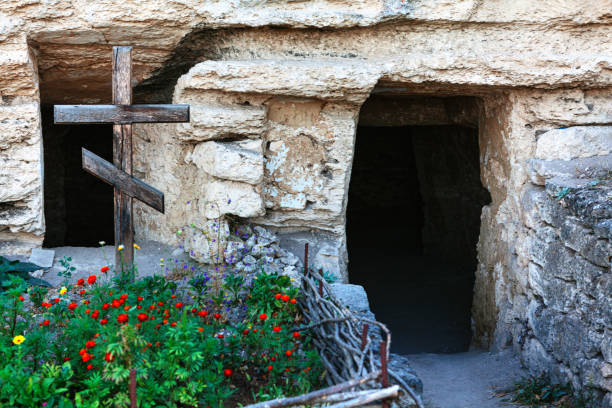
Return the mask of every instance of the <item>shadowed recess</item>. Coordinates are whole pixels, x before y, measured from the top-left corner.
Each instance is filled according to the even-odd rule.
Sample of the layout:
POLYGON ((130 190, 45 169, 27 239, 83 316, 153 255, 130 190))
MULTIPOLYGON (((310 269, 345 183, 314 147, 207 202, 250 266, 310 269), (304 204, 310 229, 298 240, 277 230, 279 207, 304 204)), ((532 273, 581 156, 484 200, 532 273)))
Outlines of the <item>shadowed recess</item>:
POLYGON ((481 186, 479 167, 478 130, 472 127, 452 125, 434 126, 358 127, 355 154, 350 186, 347 214, 347 232, 349 256, 349 274, 351 281, 366 288, 372 309, 378 319, 388 324, 394 334, 393 351, 405 354, 423 352, 448 353, 467 351, 471 340, 470 320, 481 208, 491 201, 488 192, 481 186))

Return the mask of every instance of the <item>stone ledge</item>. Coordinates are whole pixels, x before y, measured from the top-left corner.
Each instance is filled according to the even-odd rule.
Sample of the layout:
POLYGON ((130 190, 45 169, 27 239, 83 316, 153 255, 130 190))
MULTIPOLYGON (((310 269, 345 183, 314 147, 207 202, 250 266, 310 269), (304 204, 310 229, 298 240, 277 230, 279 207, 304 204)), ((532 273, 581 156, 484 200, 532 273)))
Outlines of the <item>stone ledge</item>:
POLYGON ((348 102, 356 104, 363 103, 378 80, 380 68, 358 62, 315 60, 264 60, 252 61, 239 60, 237 61, 207 61, 197 64, 186 74, 179 79, 175 92, 175 100, 180 100, 182 93, 187 90, 205 91, 205 90, 235 93, 247 93, 271 95, 278 95, 348 102))

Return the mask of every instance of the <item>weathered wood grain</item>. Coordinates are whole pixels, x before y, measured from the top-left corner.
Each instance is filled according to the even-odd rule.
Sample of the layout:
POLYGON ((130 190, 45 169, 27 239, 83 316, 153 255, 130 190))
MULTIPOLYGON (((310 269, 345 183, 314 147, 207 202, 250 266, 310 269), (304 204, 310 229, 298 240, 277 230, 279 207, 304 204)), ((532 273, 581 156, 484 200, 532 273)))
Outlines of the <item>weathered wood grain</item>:
POLYGON ((135 198, 150 206, 160 212, 164 214, 164 194, 155 188, 117 168, 107 161, 82 147, 82 166, 84 170, 106 182, 130 197, 135 198))
MULTIPOLYGON (((132 213, 133 207, 133 200, 126 191, 122 189, 119 185, 115 185, 114 191, 115 233, 115 245, 124 245, 124 251, 116 251, 115 264, 117 268, 124 264, 129 267, 133 266, 134 237, 132 213)), ((132 47, 113 47, 112 74, 112 103, 116 105, 130 105, 132 101, 132 89, 131 85, 132 69, 132 47)), ((123 170, 123 174, 132 175, 132 138, 131 125, 115 124, 113 128, 113 159, 116 169, 123 170)))
POLYGON ((120 124, 143 123, 164 123, 185 122, 189 122, 189 105, 173 104, 146 105, 54 105, 54 124, 70 124, 74 123, 89 124, 98 124, 109 123, 120 124))

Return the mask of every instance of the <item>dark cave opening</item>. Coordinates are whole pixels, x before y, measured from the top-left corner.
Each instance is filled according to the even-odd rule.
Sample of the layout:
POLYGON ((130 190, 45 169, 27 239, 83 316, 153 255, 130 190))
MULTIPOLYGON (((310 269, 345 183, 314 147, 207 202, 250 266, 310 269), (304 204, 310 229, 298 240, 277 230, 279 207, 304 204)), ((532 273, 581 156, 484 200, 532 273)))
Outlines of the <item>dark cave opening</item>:
POLYGON ((478 131, 475 127, 452 125, 434 126, 358 126, 347 212, 347 233, 350 281, 364 286, 377 319, 386 323, 394 334, 392 347, 394 352, 405 354, 425 352, 448 353, 467 351, 471 340, 471 310, 475 270, 477 266, 477 247, 482 207, 490 202, 490 195, 480 182, 478 131))
POLYGON ((74 246, 98 246, 99 241, 104 241, 110 244, 114 243, 113 222, 113 187, 83 170, 81 162, 81 147, 85 148, 107 160, 112 162, 112 125, 54 125, 53 120, 53 106, 46 105, 41 108, 43 131, 44 171, 44 205, 46 229, 43 247, 74 246))

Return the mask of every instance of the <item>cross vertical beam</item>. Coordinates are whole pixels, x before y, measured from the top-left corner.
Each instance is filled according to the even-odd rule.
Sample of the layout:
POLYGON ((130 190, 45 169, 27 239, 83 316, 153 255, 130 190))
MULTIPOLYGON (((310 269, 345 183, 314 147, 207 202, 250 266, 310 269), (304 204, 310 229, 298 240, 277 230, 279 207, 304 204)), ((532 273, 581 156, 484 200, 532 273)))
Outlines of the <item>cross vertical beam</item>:
MULTIPOLYGON (((134 237, 132 213, 133 207, 133 199, 115 186, 114 191, 114 198, 115 246, 124 245, 124 250, 115 252, 115 265, 117 269, 121 264, 121 256, 128 267, 133 266, 134 254, 134 237)), ((112 72, 112 103, 116 105, 132 105, 132 88, 131 84, 132 70, 132 47, 113 47, 112 72)), ((113 124, 113 158, 114 166, 128 174, 132 175, 132 124, 113 124)))

